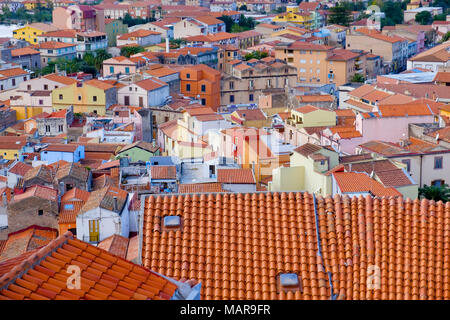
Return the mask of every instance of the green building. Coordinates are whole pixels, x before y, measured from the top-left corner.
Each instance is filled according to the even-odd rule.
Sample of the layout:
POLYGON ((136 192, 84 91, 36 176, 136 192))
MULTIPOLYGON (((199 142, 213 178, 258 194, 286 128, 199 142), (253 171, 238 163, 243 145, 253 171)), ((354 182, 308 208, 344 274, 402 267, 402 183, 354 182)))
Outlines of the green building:
POLYGON ((121 21, 122 20, 114 19, 105 19, 105 32, 107 33, 108 39, 108 47, 111 47, 116 46, 117 35, 128 33, 128 26, 121 21))

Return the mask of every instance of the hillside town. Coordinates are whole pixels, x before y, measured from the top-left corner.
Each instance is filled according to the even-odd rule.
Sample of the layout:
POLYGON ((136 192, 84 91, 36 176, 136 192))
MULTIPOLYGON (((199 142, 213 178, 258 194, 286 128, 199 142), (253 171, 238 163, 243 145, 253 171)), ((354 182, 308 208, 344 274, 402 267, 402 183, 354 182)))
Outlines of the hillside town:
POLYGON ((398 300, 450 300, 450 40, 450 3, 445 0, 368 1, 210 0, 0 0, 0 24, 15 26, 10 35, 0 37, 0 300, 398 300))

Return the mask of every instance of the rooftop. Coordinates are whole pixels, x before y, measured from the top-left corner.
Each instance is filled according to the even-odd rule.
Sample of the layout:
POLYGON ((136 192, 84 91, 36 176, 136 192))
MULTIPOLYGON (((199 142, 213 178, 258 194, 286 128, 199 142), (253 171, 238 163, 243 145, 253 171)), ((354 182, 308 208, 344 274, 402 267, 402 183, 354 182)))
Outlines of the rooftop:
POLYGON ((359 299, 449 299, 450 270, 446 266, 445 231, 449 226, 450 203, 392 198, 353 197, 339 196, 323 198, 306 193, 228 193, 181 195, 150 195, 145 201, 142 253, 143 265, 148 268, 158 268, 159 272, 176 279, 194 277, 202 283, 201 299, 212 300, 253 299, 326 300, 335 298, 344 300, 359 299), (296 273, 302 289, 292 290, 282 290, 278 285, 277 276, 284 273, 296 273), (369 265, 380 265, 381 281, 379 290, 373 290, 366 286, 366 272, 369 265), (168 232, 161 230, 161 215, 179 215, 182 220, 182 230, 168 232), (318 255, 318 235, 320 235, 322 259, 318 255), (403 272, 407 272, 409 276, 405 283, 403 272), (331 282, 335 296, 331 297, 331 282), (421 241, 422 237, 433 241, 421 241), (421 251, 424 259, 418 259, 421 251))

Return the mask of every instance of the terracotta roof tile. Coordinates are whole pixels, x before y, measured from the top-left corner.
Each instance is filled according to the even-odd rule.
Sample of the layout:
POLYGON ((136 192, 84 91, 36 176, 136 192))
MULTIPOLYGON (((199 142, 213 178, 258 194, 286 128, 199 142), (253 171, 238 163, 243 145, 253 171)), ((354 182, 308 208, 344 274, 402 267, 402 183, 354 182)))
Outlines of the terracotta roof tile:
POLYGON ((198 183, 196 184, 180 184, 178 190, 179 193, 193 193, 212 192, 223 192, 222 185, 219 183, 198 183))
POLYGON ((17 162, 13 167, 9 169, 9 172, 23 177, 26 173, 28 171, 33 168, 33 167, 29 165, 22 162, 17 162))
POLYGON ((306 143, 295 149, 294 150, 294 151, 299 153, 306 157, 317 152, 322 149, 322 147, 314 144, 308 143, 306 143))
POLYGON ((221 183, 230 184, 254 184, 255 182, 255 178, 252 169, 246 169, 240 168, 242 169, 218 169, 217 172, 217 182, 221 183))
MULTIPOLYGON (((12 262, 17 264, 0 277, 0 288, 9 287, 0 291, 0 298, 21 299, 27 298, 34 299, 61 299, 65 300, 84 299, 109 299, 113 298, 125 300, 170 299, 175 293, 178 286, 152 271, 125 260, 106 251, 74 238, 71 233, 67 232, 30 256, 12 262), (69 276, 66 268, 72 264, 81 265, 83 270, 81 274, 81 287, 77 289, 67 289, 66 283, 69 276), (30 267, 33 263, 37 264, 31 269, 30 267)), ((11 266, 11 262, 5 261, 11 266)))
POLYGON ((161 195, 149 196, 145 202, 142 253, 143 265, 174 278, 187 278, 194 275, 202 283, 201 298, 206 300, 265 299, 330 300, 330 281, 337 299, 348 300, 408 299, 417 300, 450 299, 448 287, 450 279, 447 264, 446 233, 450 211, 450 203, 392 198, 382 198, 337 196, 324 198, 318 196, 315 203, 311 193, 295 193, 213 194, 191 195, 161 195), (302 285, 302 290, 285 291, 278 286, 277 276, 282 273, 296 273, 302 285), (178 215, 182 218, 182 230, 170 231, 161 231, 161 216, 178 215), (367 275, 372 271, 373 265, 380 267, 380 289, 372 289, 366 285, 367 275), (318 234, 321 240, 322 258, 318 254, 318 234))
POLYGON ((58 233, 56 229, 38 226, 39 225, 32 225, 28 227, 9 234, 7 239, 3 246, 3 250, 0 251, 0 264, 6 260, 17 257, 18 256, 29 251, 31 251, 44 246, 48 244, 51 240, 56 239, 58 233))
POLYGON ((172 166, 154 165, 156 166, 151 166, 151 178, 152 180, 157 179, 170 179, 172 180, 177 178, 176 166, 172 166))
POLYGON ((369 193, 374 196, 384 197, 397 196, 401 196, 400 192, 393 188, 387 188, 377 181, 369 177, 369 175, 365 173, 349 172, 334 172, 333 175, 339 188, 342 193, 369 193))

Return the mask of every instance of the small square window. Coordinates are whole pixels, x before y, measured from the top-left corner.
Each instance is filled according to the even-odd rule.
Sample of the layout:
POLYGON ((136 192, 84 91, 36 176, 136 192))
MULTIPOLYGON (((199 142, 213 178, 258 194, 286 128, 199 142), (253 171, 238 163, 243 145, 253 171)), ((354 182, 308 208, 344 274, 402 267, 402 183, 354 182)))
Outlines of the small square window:
POLYGON ((298 286, 299 284, 299 282, 298 275, 294 273, 287 273, 283 274, 280 274, 280 285, 284 287, 291 287, 298 286))
POLYGON ((165 216, 164 219, 164 226, 167 227, 178 227, 180 226, 181 222, 180 216, 165 216))

